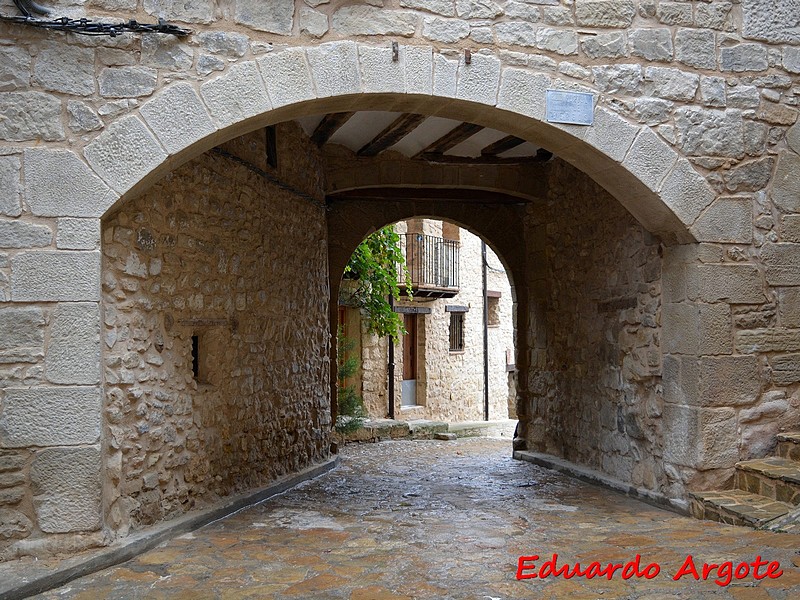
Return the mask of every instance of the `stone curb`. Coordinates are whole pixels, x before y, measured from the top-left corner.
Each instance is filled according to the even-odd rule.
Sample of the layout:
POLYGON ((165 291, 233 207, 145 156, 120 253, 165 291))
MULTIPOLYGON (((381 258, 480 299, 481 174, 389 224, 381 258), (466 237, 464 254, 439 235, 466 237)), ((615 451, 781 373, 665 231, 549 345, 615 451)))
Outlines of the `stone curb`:
POLYGON ((690 515, 688 502, 679 499, 669 498, 661 494, 643 488, 639 488, 589 468, 581 466, 551 455, 527 451, 516 451, 512 454, 514 459, 532 463, 562 473, 580 480, 618 492, 656 507, 668 510, 686 516, 690 515))
POLYGON ((157 546, 164 541, 195 530, 246 508, 253 506, 290 489, 303 482, 324 474, 338 466, 339 458, 335 457, 325 462, 308 468, 296 474, 289 476, 255 492, 237 496, 209 509, 180 517, 146 531, 132 535, 122 540, 117 544, 101 550, 93 555, 69 562, 44 575, 34 575, 30 580, 23 574, 11 581, 0 583, 0 600, 16 600, 29 597, 63 585, 75 579, 122 563, 157 546))

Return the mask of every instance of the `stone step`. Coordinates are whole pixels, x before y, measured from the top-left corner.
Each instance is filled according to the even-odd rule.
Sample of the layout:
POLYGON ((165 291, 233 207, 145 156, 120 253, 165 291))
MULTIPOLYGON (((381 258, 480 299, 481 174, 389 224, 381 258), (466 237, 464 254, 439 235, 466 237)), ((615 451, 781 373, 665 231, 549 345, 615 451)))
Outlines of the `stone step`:
POLYGON ((791 459, 791 460, 800 461, 800 432, 791 432, 787 433, 782 433, 777 435, 778 444, 777 451, 778 456, 791 459))
POLYGON ((735 487, 741 490, 793 505, 800 505, 800 462, 782 457, 770 457, 762 459, 757 459, 736 463, 735 487))
POLYGON ((410 433, 412 439, 433 439, 435 433, 448 433, 448 423, 420 419, 407 421, 410 433))
POLYGON ((696 518, 709 520, 732 525, 746 526, 758 528, 787 514, 794 507, 787 503, 778 501, 774 499, 740 490, 726 490, 722 491, 695 492, 690 494, 691 500, 691 512, 696 518))

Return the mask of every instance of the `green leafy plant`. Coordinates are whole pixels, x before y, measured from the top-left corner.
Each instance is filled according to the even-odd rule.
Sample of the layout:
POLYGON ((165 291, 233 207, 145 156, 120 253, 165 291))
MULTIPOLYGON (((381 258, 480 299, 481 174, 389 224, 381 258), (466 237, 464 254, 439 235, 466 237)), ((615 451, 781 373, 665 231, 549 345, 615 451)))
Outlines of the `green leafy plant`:
POLYGON ((363 400, 356 392, 354 385, 347 385, 347 379, 355 374, 359 367, 359 362, 356 357, 349 355, 356 345, 355 341, 345 337, 340 325, 337 335, 338 379, 338 413, 336 425, 336 430, 343 435, 361 428, 367 415, 363 400))
POLYGON ((357 285, 351 295, 350 302, 363 309, 368 331, 379 336, 391 336, 396 342, 405 331, 400 315, 393 311, 388 299, 391 295, 396 301, 400 296, 399 284, 401 268, 409 281, 405 260, 400 245, 400 237, 390 225, 371 234, 357 247, 345 269, 344 274, 345 279, 356 281, 357 285))

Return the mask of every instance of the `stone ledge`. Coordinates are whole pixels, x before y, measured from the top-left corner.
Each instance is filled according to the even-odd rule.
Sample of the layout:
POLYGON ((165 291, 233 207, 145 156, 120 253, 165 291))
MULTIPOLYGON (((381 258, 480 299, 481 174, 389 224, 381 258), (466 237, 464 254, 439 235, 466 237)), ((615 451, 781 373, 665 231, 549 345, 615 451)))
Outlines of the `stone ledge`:
POLYGON ((690 495, 696 502, 693 506, 696 517, 733 525, 746 526, 757 528, 763 527, 772 521, 786 515, 790 505, 770 498, 740 490, 727 490, 725 491, 694 492, 690 495))
POLYGON ((612 490, 654 506, 660 508, 672 511, 685 516, 689 516, 689 503, 683 499, 669 498, 656 492, 637 487, 585 466, 575 464, 561 458, 546 454, 528 451, 516 451, 512 454, 514 459, 532 463, 542 467, 554 470, 585 482, 612 490))
POLYGON ((0 598, 7 600, 22 599, 63 585, 75 579, 124 562, 155 547, 166 540, 192 531, 244 509, 256 505, 301 483, 330 471, 338 465, 339 459, 335 457, 294 474, 285 477, 260 490, 226 499, 213 507, 177 518, 126 538, 99 551, 72 559, 67 559, 51 570, 34 565, 28 570, 10 562, 0 566, 0 598))

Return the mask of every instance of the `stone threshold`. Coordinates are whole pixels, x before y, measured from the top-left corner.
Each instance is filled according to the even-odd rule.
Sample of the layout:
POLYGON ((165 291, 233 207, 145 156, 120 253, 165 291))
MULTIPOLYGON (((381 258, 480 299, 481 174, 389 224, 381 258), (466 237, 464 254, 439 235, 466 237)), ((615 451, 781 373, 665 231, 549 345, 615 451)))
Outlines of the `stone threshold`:
POLYGON ((637 487, 585 466, 579 465, 552 455, 528 451, 516 451, 512 454, 514 459, 529 462, 567 475, 585 482, 612 490, 659 508, 665 509, 686 516, 690 516, 689 505, 687 501, 668 497, 653 491, 637 487))
POLYGON ((0 583, 0 600, 17 600, 41 593, 66 584, 75 579, 119 564, 147 551, 170 539, 196 530, 204 526, 261 503, 302 483, 328 472, 338 465, 340 458, 334 457, 324 462, 311 466, 297 473, 285 476, 264 488, 225 499, 211 507, 184 515, 128 536, 100 550, 84 553, 85 556, 65 559, 54 568, 43 570, 39 564, 31 563, 29 572, 23 567, 4 574, 0 583))

